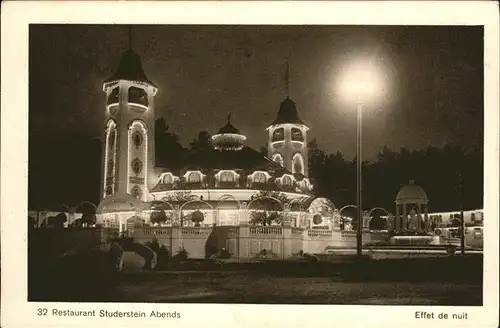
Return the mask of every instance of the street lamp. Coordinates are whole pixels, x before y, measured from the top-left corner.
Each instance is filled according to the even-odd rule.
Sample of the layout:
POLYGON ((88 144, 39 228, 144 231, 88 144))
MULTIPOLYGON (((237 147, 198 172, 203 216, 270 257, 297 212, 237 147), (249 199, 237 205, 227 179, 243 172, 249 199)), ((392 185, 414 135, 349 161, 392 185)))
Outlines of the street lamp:
POLYGON ((373 101, 378 97, 384 89, 384 82, 383 75, 380 71, 380 67, 374 64, 372 60, 368 59, 360 59, 349 64, 340 72, 338 90, 341 97, 348 103, 354 103, 356 107, 356 114, 357 118, 356 122, 357 132, 356 144, 357 184, 357 198, 356 205, 358 222, 357 227, 357 256, 362 255, 362 195, 362 113, 366 104, 373 101))

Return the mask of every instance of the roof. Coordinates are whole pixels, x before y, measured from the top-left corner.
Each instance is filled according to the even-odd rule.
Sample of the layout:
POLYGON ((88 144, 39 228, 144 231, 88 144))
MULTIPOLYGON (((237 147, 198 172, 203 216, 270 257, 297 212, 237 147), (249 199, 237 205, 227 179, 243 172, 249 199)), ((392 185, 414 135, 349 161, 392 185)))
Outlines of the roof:
POLYGON ((410 181, 408 185, 403 186, 398 193, 396 197, 396 203, 410 203, 414 202, 421 203, 427 203, 428 200, 427 195, 423 188, 421 186, 414 184, 414 181, 410 181))
POLYGON ((186 169, 215 170, 222 169, 247 170, 256 170, 261 169, 269 172, 284 170, 280 165, 274 162, 259 152, 249 147, 245 146, 240 150, 236 151, 228 150, 229 151, 224 150, 206 149, 189 151, 182 166, 186 169))
POLYGON ((236 128, 230 123, 228 122, 226 125, 219 129, 217 134, 240 134, 240 131, 236 128))
POLYGON ((129 194, 121 193, 116 193, 108 196, 101 201, 97 209, 96 213, 99 214, 119 212, 131 212, 140 211, 145 208, 146 204, 129 194))
POLYGON ((156 88, 156 85, 148 79, 143 69, 141 59, 139 55, 133 50, 129 49, 123 53, 118 67, 114 74, 110 77, 104 81, 106 83, 119 80, 123 80, 136 81, 146 83, 156 88))
POLYGON ((296 106, 296 104, 288 96, 281 104, 276 118, 270 125, 274 125, 288 123, 307 125, 300 119, 296 106))

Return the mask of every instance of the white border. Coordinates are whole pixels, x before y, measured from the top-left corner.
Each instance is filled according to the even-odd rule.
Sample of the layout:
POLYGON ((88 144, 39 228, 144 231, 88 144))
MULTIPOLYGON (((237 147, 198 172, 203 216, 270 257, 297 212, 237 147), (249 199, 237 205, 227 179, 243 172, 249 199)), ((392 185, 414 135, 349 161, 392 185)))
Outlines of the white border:
POLYGON ((2 270, 2 326, 10 327, 75 326, 89 326, 97 323, 115 326, 147 326, 154 325, 184 327, 205 325, 251 327, 259 326, 280 327, 394 326, 402 327, 413 325, 442 326, 496 327, 498 323, 498 285, 499 147, 498 139, 499 131, 498 93, 499 87, 499 46, 498 3, 489 1, 479 2, 454 1, 436 2, 256 2, 95 2, 30 2, 13 1, 2 3, 1 19, 1 55, 2 65, 1 88, 2 113, 1 166, 2 270), (305 306, 290 305, 272 306, 242 305, 214 305, 106 304, 73 304, 80 309, 142 309, 146 311, 154 309, 181 311, 183 318, 179 320, 143 320, 127 319, 101 320, 93 318, 68 318, 37 317, 36 310, 42 304, 26 303, 26 266, 18 263, 26 263, 26 222, 28 131, 28 23, 216 24, 327 24, 432 25, 485 25, 485 195, 484 199, 485 221, 485 260, 484 307, 453 307, 399 306, 395 309, 387 306, 305 306), (466 321, 414 320, 414 310, 456 312, 467 310, 470 319, 466 321))

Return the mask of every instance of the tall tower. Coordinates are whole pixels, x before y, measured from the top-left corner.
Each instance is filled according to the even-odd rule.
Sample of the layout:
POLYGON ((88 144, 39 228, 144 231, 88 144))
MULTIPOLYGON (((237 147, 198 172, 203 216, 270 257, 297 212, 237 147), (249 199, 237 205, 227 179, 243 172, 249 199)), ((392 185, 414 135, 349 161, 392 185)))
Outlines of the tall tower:
POLYGON ((293 173, 299 173, 307 177, 308 173, 307 136, 308 127, 300 118, 295 103, 290 99, 288 87, 289 81, 289 67, 287 59, 286 68, 286 98, 281 104, 276 119, 267 127, 268 135, 268 157, 281 165, 287 170, 293 173))
POLYGON ((103 83, 103 90, 106 94, 104 146, 102 154, 102 163, 103 167, 101 184, 102 198, 114 193, 127 193, 141 200, 146 201, 151 200, 149 190, 155 185, 157 178, 155 173, 154 116, 154 97, 158 89, 146 76, 143 69, 140 56, 130 48, 123 53, 118 67, 114 74, 103 83))

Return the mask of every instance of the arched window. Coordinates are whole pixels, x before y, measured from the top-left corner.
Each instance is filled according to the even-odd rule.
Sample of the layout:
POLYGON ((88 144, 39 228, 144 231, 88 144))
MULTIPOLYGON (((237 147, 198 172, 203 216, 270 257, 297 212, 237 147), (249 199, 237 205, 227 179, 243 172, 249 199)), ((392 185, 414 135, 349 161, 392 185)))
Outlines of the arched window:
POLYGON ((254 174, 253 182, 254 181, 256 183, 265 183, 266 181, 266 176, 265 174, 261 172, 258 172, 254 174))
POLYGON ((191 172, 188 176, 188 182, 192 183, 196 183, 201 182, 201 177, 199 172, 191 172))
POLYGON ((281 141, 285 140, 284 139, 284 128, 279 128, 275 130, 274 131, 272 137, 272 142, 281 141))
POLYGON ((293 128, 292 127, 291 132, 292 141, 298 141, 302 142, 304 141, 304 137, 301 130, 298 128, 293 128))
POLYGON ((172 184, 173 182, 173 178, 171 174, 167 174, 165 175, 164 175, 163 179, 163 183, 166 184, 172 184))
POLYGON ((235 177, 233 172, 232 172, 225 171, 221 173, 220 177, 220 181, 223 182, 233 182, 235 181, 235 177))
POLYGON ((292 184, 292 179, 287 175, 285 175, 282 180, 282 184, 286 186, 291 186, 292 184))
POLYGON ((119 87, 115 87, 111 92, 107 100, 107 105, 114 104, 118 103, 119 101, 119 87))
POLYGON ((135 87, 130 87, 129 90, 129 103, 133 103, 148 106, 148 97, 147 92, 143 89, 135 87))
POLYGON ((303 157, 300 153, 296 153, 293 157, 292 160, 293 164, 292 169, 292 173, 300 173, 304 175, 304 161, 303 157))
POLYGON ((284 166, 284 162, 283 158, 280 153, 276 153, 272 156, 272 160, 276 163, 277 163, 282 166, 284 166))

